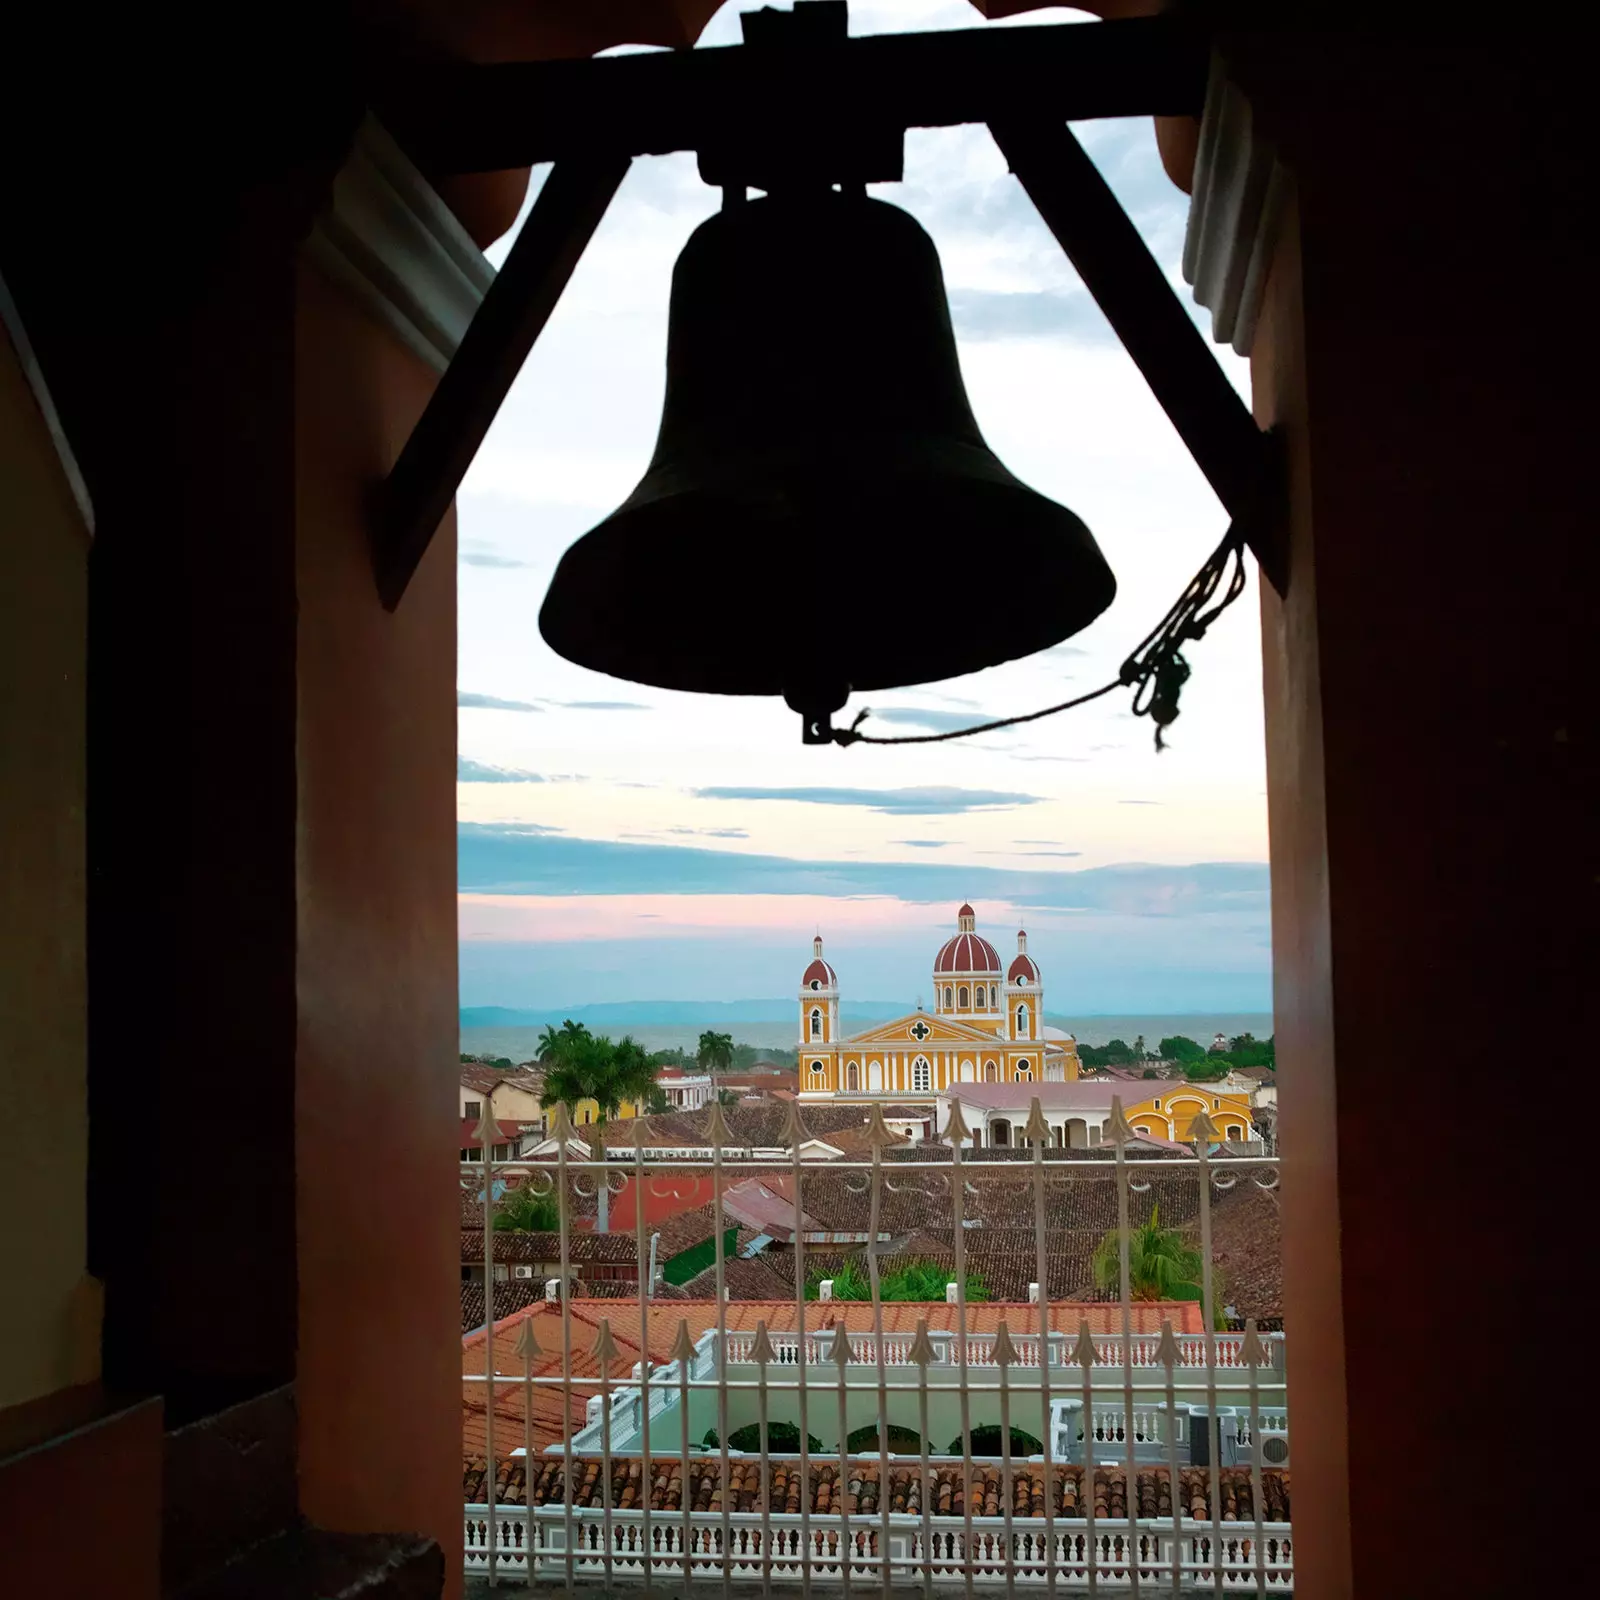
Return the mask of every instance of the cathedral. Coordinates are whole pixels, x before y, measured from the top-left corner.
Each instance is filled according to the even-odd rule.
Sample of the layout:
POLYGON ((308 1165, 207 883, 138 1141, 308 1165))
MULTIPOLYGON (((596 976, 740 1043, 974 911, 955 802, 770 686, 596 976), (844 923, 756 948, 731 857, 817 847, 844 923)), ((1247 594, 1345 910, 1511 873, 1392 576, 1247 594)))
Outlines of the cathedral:
POLYGON ((818 935, 799 990, 799 1096, 804 1099, 853 1095, 903 1102, 934 1098, 959 1083, 1066 1082, 1080 1077, 1076 1045, 1070 1035, 1044 1025, 1042 977, 1028 950, 1026 932, 1017 932, 1017 951, 1007 968, 993 945, 977 933, 974 909, 966 903, 959 908, 956 933, 939 948, 932 965, 933 1011, 922 1009, 845 1038, 839 1024, 839 982, 818 935))

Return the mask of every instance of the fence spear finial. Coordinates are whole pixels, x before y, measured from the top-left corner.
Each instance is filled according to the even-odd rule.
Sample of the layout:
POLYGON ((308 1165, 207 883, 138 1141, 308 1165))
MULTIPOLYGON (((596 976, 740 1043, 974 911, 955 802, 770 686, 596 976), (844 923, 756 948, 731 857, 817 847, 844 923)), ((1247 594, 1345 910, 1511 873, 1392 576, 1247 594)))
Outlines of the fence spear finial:
POLYGON ((1068 1364, 1075 1364, 1087 1372, 1096 1364, 1096 1352, 1089 1324, 1086 1318, 1080 1318, 1079 1328, 1077 1338, 1067 1357, 1068 1364))

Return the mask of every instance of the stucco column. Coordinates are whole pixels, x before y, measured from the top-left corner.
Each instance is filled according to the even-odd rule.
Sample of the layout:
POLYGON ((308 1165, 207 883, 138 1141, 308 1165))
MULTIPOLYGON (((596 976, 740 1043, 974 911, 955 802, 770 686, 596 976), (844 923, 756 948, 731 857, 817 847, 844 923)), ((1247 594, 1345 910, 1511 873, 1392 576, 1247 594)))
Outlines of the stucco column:
MULTIPOLYGON (((1510 1570, 1525 1590, 1553 1564, 1558 1537, 1548 1520, 1531 1542, 1508 1483, 1465 1528, 1460 1474, 1447 1463, 1499 1436, 1515 1363, 1538 1375, 1544 1357, 1527 1341, 1571 1323, 1561 1219, 1582 1214, 1578 1170, 1496 1130, 1488 1116, 1527 1042, 1583 1038, 1579 1001, 1594 973, 1593 695, 1576 644, 1593 636, 1591 396, 1576 350, 1592 344, 1578 87, 1509 36, 1480 51, 1316 38, 1240 42, 1234 57, 1262 136, 1276 140, 1299 199, 1276 220, 1271 274, 1251 357, 1257 416, 1283 427, 1290 449, 1292 516, 1286 593, 1262 595, 1271 853, 1297 1593, 1305 1600, 1501 1596, 1510 1570)), ((1544 1520, 1560 1450, 1556 1405, 1522 1407, 1516 1449, 1541 1487, 1520 1511, 1544 1520)))

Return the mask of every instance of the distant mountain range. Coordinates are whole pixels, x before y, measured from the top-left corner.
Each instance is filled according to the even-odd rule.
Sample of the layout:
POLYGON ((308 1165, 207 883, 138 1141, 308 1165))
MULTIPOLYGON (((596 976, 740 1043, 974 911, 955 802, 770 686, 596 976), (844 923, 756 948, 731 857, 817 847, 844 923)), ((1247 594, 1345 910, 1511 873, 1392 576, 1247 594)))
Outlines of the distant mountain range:
MULTIPOLYGON (((765 1049, 794 1049, 798 1022, 797 1001, 792 999, 748 999, 720 1002, 674 1000, 613 1002, 546 1010, 494 1007, 464 1007, 460 1012, 463 1050, 505 1054, 519 1060, 532 1057, 541 1028, 570 1018, 599 1033, 631 1033, 650 1049, 676 1047, 694 1051, 700 1030, 711 1029, 732 1033, 736 1041, 765 1049)), ((1083 1043, 1100 1045, 1115 1037, 1131 1042, 1142 1034, 1150 1045, 1169 1034, 1181 1034, 1206 1044, 1217 1031, 1229 1037, 1248 1031, 1263 1039, 1274 1031, 1271 1013, 1217 1012, 1119 1014, 1046 1012, 1045 1023, 1072 1033, 1083 1043)), ((841 1007, 841 1026, 846 1037, 878 1022, 906 1014, 912 1008, 899 1001, 854 1001, 841 1007)))
MULTIPOLYGON (((460 1027, 541 1027, 570 1019, 596 1030, 652 1024, 697 1024, 722 1031, 739 1024, 796 1023, 797 1001, 793 999, 752 999, 720 1002, 670 1000, 610 1002, 548 1010, 529 1010, 501 1007, 461 1007, 460 1027)), ((843 1011, 844 1019, 866 1023, 894 1018, 910 1009, 903 1002, 852 1001, 843 1011)))

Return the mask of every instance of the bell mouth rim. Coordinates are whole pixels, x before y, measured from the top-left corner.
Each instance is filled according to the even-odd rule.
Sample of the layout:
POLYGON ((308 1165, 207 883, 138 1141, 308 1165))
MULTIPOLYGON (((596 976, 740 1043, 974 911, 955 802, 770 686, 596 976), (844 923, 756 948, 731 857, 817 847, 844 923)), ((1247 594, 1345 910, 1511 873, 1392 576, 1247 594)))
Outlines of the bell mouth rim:
MULTIPOLYGON (((822 682, 848 683, 857 695, 944 681, 1036 654, 1078 634, 1107 610, 1116 595, 1115 577, 1082 519, 1012 477, 979 483, 969 475, 940 482, 921 474, 924 504, 946 508, 967 553, 985 561, 990 573, 1023 586, 998 592, 1011 603, 969 625, 949 629, 927 613, 926 559, 952 547, 950 539, 932 538, 910 557, 887 538, 870 551, 843 519, 835 530, 768 497, 756 503, 702 484, 693 493, 637 495, 575 542, 561 558, 539 613, 540 632, 553 651, 576 664, 623 680, 686 693, 777 696, 822 682), (752 608, 785 611, 786 620, 771 652, 672 648, 671 621, 704 610, 712 615, 752 615, 752 608), (992 532, 949 489, 962 483, 978 492, 992 532), (797 595, 812 602, 793 610, 797 595), (885 611, 886 593, 898 602, 885 611)), ((898 485, 878 474, 875 487, 892 498, 898 485)), ((886 518, 857 518, 855 527, 885 525, 886 518)))

